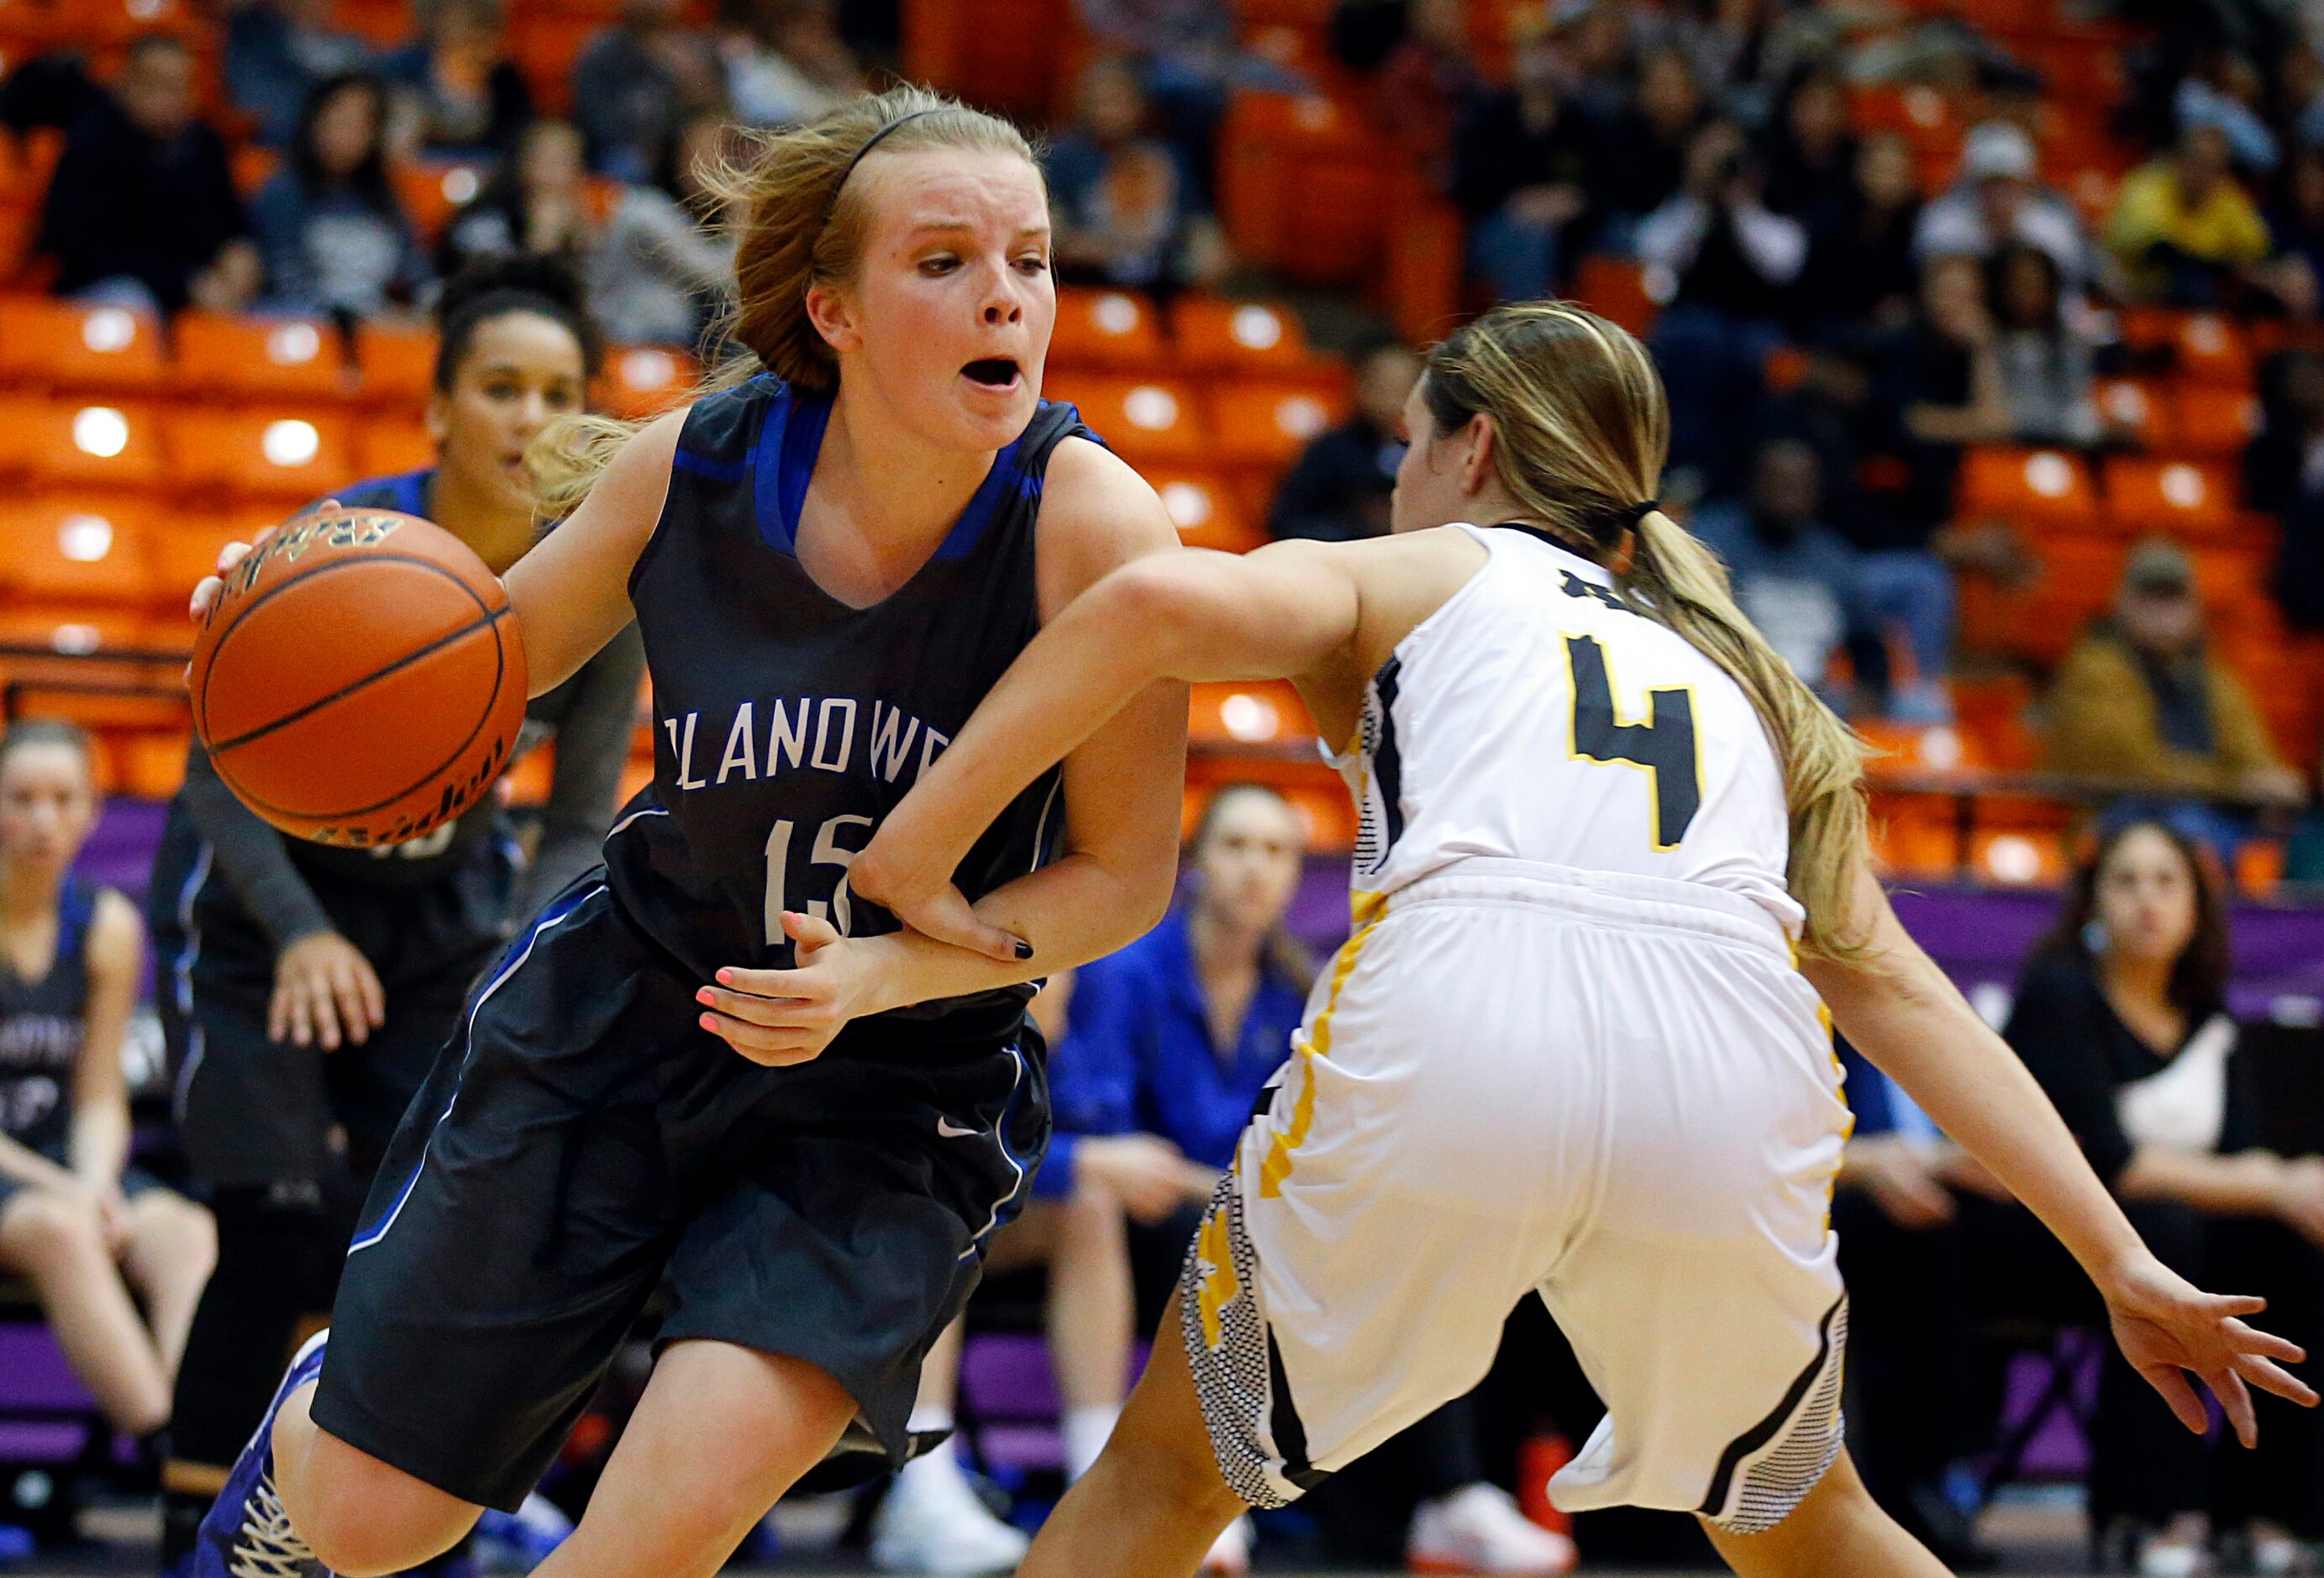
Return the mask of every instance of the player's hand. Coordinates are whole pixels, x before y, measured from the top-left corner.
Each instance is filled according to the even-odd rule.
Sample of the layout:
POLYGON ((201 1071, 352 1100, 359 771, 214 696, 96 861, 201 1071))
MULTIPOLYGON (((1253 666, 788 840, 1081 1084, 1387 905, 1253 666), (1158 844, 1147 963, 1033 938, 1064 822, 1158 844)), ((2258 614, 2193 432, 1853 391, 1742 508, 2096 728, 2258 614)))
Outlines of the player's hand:
POLYGON ((2324 1247, 2324 1159, 2310 1157, 2284 1163, 2274 1202, 2275 1213, 2286 1223, 2314 1243, 2324 1247))
MULTIPOLYGON (((225 577, 246 557, 271 540, 278 529, 270 526, 257 533, 251 542, 231 541, 220 549, 215 572, 198 582, 189 601, 189 616, 195 623, 202 623, 223 592, 225 577)), ((326 500, 318 509, 337 508, 336 500, 326 500)))
POLYGON ((343 1043, 362 1045, 384 1019, 384 992, 373 966, 360 950, 337 932, 321 931, 299 938, 284 948, 277 957, 273 992, 268 1010, 268 1038, 304 1047, 318 1045, 326 1052, 337 1051, 343 1043))
POLYGON ((879 992, 885 983, 886 938, 854 939, 843 937, 827 920, 788 910, 781 917, 784 932, 795 944, 795 967, 787 971, 724 967, 716 973, 716 984, 699 988, 696 999, 706 1010, 698 1017, 701 1027, 724 1039, 745 1058, 766 1066, 788 1066, 816 1058, 850 1020, 885 1006, 879 992))
POLYGON ((126 1198, 116 1180, 96 1181, 91 1179, 88 1186, 97 1211, 103 1241, 109 1253, 117 1260, 129 1249, 132 1230, 126 1198))
POLYGON ((1955 1209, 1952 1197, 1939 1177, 1932 1159, 1908 1140, 1889 1136, 1874 1136, 1849 1142, 1845 1158, 1843 1181, 1862 1187, 1894 1224, 1909 1231, 1922 1231, 1952 1220, 1955 1209))
POLYGON ((1130 1134, 1083 1137, 1074 1145, 1074 1158, 1076 1174, 1107 1190, 1132 1220, 1149 1225, 1167 1216, 1186 1196, 1186 1163, 1176 1145, 1152 1134, 1130 1134))
POLYGON ((1022 963, 1033 957, 1032 943, 984 922, 948 876, 958 863, 912 852, 884 826, 850 865, 847 881, 851 893, 884 907, 905 926, 933 939, 1006 963, 1022 963))
POLYGON ((2307 1357, 2302 1348, 2284 1338, 2253 1329, 2242 1318, 2264 1309, 2264 1298, 2205 1294, 2147 1253, 2102 1286, 2116 1342, 2134 1369, 2156 1389, 2183 1425, 2199 1435, 2209 1429, 2209 1413, 2186 1377, 2191 1370, 2218 1399, 2239 1440, 2248 1449, 2256 1441, 2251 1386, 2309 1407, 2317 1406, 2318 1394, 2276 1361, 2299 1362, 2307 1357))

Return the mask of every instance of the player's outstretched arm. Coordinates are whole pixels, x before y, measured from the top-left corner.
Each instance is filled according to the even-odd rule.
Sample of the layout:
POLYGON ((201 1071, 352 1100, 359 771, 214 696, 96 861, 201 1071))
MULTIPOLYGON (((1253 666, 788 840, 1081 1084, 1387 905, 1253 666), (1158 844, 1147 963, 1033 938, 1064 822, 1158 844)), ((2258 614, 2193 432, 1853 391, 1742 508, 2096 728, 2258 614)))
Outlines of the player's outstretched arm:
POLYGON ((1867 942, 1861 956, 1845 961, 1810 959, 1802 965, 1849 1039, 2035 1213, 2075 1257, 2106 1297, 2116 1335, 2126 1356, 2193 1431, 2208 1428, 2208 1415, 2183 1374, 2191 1370, 2213 1390, 2246 1446, 2256 1438, 2249 1385, 2314 1407, 2318 1395, 2276 1363, 2305 1358, 2298 1345, 2245 1324, 2265 1301, 2203 1293, 2165 1267, 2149 1250, 2087 1161, 2064 1121, 2024 1065, 1904 931, 1867 865, 1858 867, 1855 924, 1845 930, 1867 942))
POLYGON ((998 934, 965 935, 944 918, 960 909, 950 876, 981 832, 1040 773, 1073 753, 1158 681, 1292 678, 1315 667, 1352 641, 1360 602, 1343 548, 1288 541, 1240 556, 1196 550, 1153 555, 1116 569, 1065 608, 1022 652, 954 741, 884 822, 851 872, 851 886, 916 926, 998 954, 998 934))
POLYGON ((635 617, 627 589, 632 572, 651 537, 665 504, 674 455, 687 411, 680 408, 654 420, 623 442, 579 507, 530 549, 502 578, 522 634, 531 697, 540 696, 572 677, 635 617))

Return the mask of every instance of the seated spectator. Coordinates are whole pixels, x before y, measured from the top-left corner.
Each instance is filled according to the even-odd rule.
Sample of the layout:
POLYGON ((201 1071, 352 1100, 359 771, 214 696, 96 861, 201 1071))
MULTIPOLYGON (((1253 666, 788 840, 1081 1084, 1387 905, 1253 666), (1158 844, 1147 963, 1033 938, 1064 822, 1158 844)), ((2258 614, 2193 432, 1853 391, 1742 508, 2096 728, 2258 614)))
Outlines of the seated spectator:
POLYGON ((1246 87, 1277 92, 1306 91, 1305 81, 1270 60, 1238 46, 1233 11, 1220 0, 1075 0, 1079 18, 1099 53, 1133 61, 1142 88, 1157 112, 1160 134, 1173 148, 1194 188, 1196 206, 1211 208, 1209 183, 1215 166, 1216 132, 1235 87, 1246 87))
POLYGON ((1751 411, 1764 392, 1764 362, 1784 338, 1784 324, 1795 311, 1794 289, 1806 262, 1807 235, 1800 222, 1771 211, 1763 201, 1763 175, 1733 122, 1707 124, 1689 151, 1685 185, 1637 226, 1636 249, 1642 263, 1668 285, 1670 303, 1655 326, 1651 343, 1670 391, 1672 466, 1720 487, 1738 466, 1751 411))
POLYGON ((2164 539, 2144 541, 2131 555, 2112 616, 2094 623, 2062 663, 2045 705, 2047 763, 2057 771, 2137 782, 2161 793, 2188 796, 2223 795, 2294 803, 2306 798, 2301 777, 2281 763, 2266 726, 2239 677, 2209 653, 2191 565, 2184 550, 2164 539))
POLYGON ((2108 239, 2137 297, 2180 306, 2238 305, 2255 295, 2282 298, 2285 292, 2282 272, 2266 267, 2273 249, 2269 231, 2257 208, 2232 176, 2227 135, 2215 125, 2199 123, 2184 128, 2172 152, 2141 166, 2124 178, 2108 228, 2108 239))
POLYGON ((1382 62, 1376 83, 1377 125, 1429 180, 1442 189, 1452 190, 1454 178, 1452 157, 1455 135, 1468 110, 1489 92, 1489 85, 1474 60, 1468 35, 1466 13, 1461 0, 1417 0, 1410 8, 1405 35, 1382 62))
POLYGON ((1511 89, 1478 101, 1456 132, 1452 161, 1452 193, 1471 218, 1468 267, 1502 300, 1530 300, 1551 294, 1570 266, 1572 248, 1565 244, 1590 209, 1590 191, 1597 178, 1597 139, 1566 97, 1567 69, 1558 41, 1544 32, 1521 41, 1513 61, 1511 89))
POLYGON ((215 1259, 209 1214, 128 1164, 132 1131, 122 1049, 143 967, 143 927, 124 896, 71 873, 70 867, 96 821, 97 803, 88 739, 72 724, 37 721, 14 723, 0 738, 0 1269, 30 1279, 63 1353, 110 1425, 151 1449, 170 1418, 172 1381, 198 1298, 215 1259))
POLYGON ((195 116, 192 87, 194 62, 181 40, 157 32, 134 42, 109 91, 87 94, 70 125, 44 201, 33 250, 56 261, 55 290, 60 293, 171 313, 191 303, 211 311, 233 311, 250 300, 261 281, 260 260, 219 134, 195 116))
POLYGON ((1911 493, 1905 503, 1907 529, 1924 539, 1950 521, 1961 451, 1969 445, 2001 441, 2010 431, 2011 415, 1987 304, 1984 271, 1971 256, 1952 254, 1932 258, 1923 268, 1917 313, 1906 330, 1889 340, 1883 358, 1882 397, 1893 405, 1910 446, 1911 493))
POLYGON ((1268 520, 1269 533, 1278 540, 1296 538, 1335 542, 1387 535, 1390 530, 1390 502, 1406 445, 1401 436, 1403 409, 1424 368, 1418 355, 1400 343, 1388 340, 1370 347, 1358 361, 1356 409, 1345 422, 1311 439, 1278 488, 1268 520))
POLYGON ((1848 180, 1811 205, 1804 217, 1811 239, 1798 293, 1800 315, 1811 326, 1824 330, 1854 329, 1861 326, 1893 330, 1908 322, 1920 280, 1913 244, 1921 208, 1913 149, 1900 135, 1884 132, 1865 140, 1856 152, 1848 180))
POLYGON ((2273 172, 2282 159, 2281 143, 2260 111, 2266 85, 2251 58, 2233 50, 2208 51, 2197 68, 2181 78, 2173 97, 2174 119, 2181 127, 2200 123, 2217 126, 2227 138, 2233 161, 2242 170, 2260 178, 2273 172))
POLYGON ((1989 305, 1995 321, 1994 353, 2009 415, 2009 437, 2019 443, 2043 445, 2091 445, 2105 436, 2105 427, 2092 396, 2094 346, 2077 320, 2070 319, 2057 265, 2046 252, 2024 243, 2012 243, 1997 252, 1987 268, 1989 305))
POLYGON ((1830 72, 1815 72, 1801 79, 1783 104, 1776 125, 1766 139, 1763 160, 1767 171, 1766 200, 1774 210, 1805 221, 1832 194, 1851 185, 1859 148, 1853 132, 1842 78, 1830 72))
POLYGON ((2096 277, 2098 263, 2075 210, 2063 197, 2036 183, 2036 152, 2031 135, 2015 123, 1993 119, 1974 126, 1964 141, 1955 184, 1922 210, 1915 246, 1923 260, 1963 254, 1983 261, 2013 241, 2038 247, 2053 260, 2069 293, 2079 297, 2096 277))
POLYGON ((1627 244, 1621 229, 1661 208, 1678 190, 1687 176, 1689 152, 1704 123, 1703 96, 1686 52, 1665 45, 1648 51, 1640 58, 1635 101, 1607 123, 1602 139, 1603 162, 1591 194, 1616 229, 1608 241, 1618 248, 1627 244))
POLYGON ((2277 358, 2262 371, 2263 426, 2244 457, 2246 503, 2278 516, 2280 537, 2273 586, 2286 622, 2296 629, 2324 632, 2324 358, 2310 352, 2292 352, 2277 358))
POLYGON ((744 0, 738 9, 738 24, 727 33, 724 47, 726 90, 737 123, 752 126, 776 127, 807 121, 869 89, 863 70, 836 27, 832 0, 744 0))
POLYGON ((2282 172, 2277 200, 2271 208, 2265 220, 2275 242, 2286 259, 2297 258, 2310 275, 2324 280, 2324 147, 2304 143, 2293 152, 2282 172))
POLYGON ((265 261, 264 305, 279 310, 367 317, 416 306, 434 278, 429 260, 388 177, 384 142, 388 105, 385 86, 377 77, 359 72, 324 79, 310 92, 283 166, 262 186, 252 205, 253 222, 265 261))
MULTIPOLYGON (((2055 927, 2029 960, 2004 1031, 2149 1244, 2167 1264, 2268 1298, 2274 1328, 2315 1352, 2324 1333, 2324 1160, 2283 1158, 2258 1148, 2258 1122, 2225 1002, 2230 953, 2226 908, 2209 863, 2183 835, 2157 822, 2132 819, 2114 826, 2071 882, 2055 927)), ((2297 1572, 2294 1537, 2324 1535, 2323 1464, 2315 1415, 2261 1398, 2257 1450, 2222 1450, 2206 1468, 2204 1438, 2187 1431, 2110 1344, 2104 1344, 2089 1490, 2094 1543, 2113 1571, 2200 1572, 2205 1535, 2244 1547, 2242 1571, 2297 1572)), ((2020 1207, 1976 1204, 1971 1236, 1988 1268, 1978 1282, 2005 1312, 2098 1324, 2104 1315, 2070 1260, 2020 1207)))
POLYGON ((1775 439, 1761 446, 1754 460, 1749 494, 1742 500, 1715 500, 1702 506, 1690 522, 1691 530, 1726 563, 1738 604, 1803 680, 1821 690, 1826 687, 1829 661, 1851 628, 1866 620, 1857 555, 1820 517, 1821 472, 1814 451, 1798 439, 1775 439))
POLYGON ((617 344, 655 343, 694 348, 732 291, 733 243, 722 227, 723 198, 707 182, 729 134, 723 115, 705 113, 680 125, 659 160, 656 183, 630 185, 615 205, 588 263, 587 277, 592 310, 609 341, 617 344))
POLYGON ((1045 163, 1056 224, 1054 257, 1062 280, 1166 291, 1191 285, 1213 285, 1223 277, 1229 260, 1222 233, 1213 220, 1195 208, 1195 188, 1167 143, 1147 135, 1148 104, 1133 70, 1120 60, 1100 60, 1086 69, 1078 86, 1075 120, 1054 144, 1045 163))
POLYGON ((314 87, 327 78, 373 68, 374 51, 363 39, 331 25, 332 0, 226 0, 226 32, 222 69, 227 92, 235 106, 259 118, 258 140, 272 147, 286 147, 292 140, 302 107, 314 87))
POLYGON ((532 117, 531 96, 523 74, 504 52, 503 0, 438 0, 421 9, 421 36, 382 60, 379 70, 398 87, 400 111, 414 117, 411 142, 429 154, 475 156, 505 154, 532 117))
POLYGON ((655 179, 658 163, 687 119, 724 109, 725 67, 711 37, 679 23, 682 0, 622 0, 619 21, 591 39, 574 65, 572 116, 584 134, 593 170, 626 181, 643 182, 655 179))
POLYGON ((577 263, 589 257, 595 249, 597 225, 593 214, 580 134, 568 121, 540 119, 525 128, 512 152, 481 192, 448 222, 442 248, 442 272, 448 276, 473 261, 513 255, 561 256, 577 263))

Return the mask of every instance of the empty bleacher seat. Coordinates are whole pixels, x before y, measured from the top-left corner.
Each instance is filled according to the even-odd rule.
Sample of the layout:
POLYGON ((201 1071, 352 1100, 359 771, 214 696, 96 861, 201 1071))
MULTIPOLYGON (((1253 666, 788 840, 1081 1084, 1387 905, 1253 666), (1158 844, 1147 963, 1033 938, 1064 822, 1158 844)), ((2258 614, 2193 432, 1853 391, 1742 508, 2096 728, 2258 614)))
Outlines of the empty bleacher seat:
POLYGON ((420 328, 365 321, 357 328, 354 339, 359 398, 368 404, 407 407, 416 411, 430 392, 437 345, 436 335, 420 328))
POLYGON ((188 311, 173 324, 179 388, 230 400, 337 400, 352 386, 345 366, 341 335, 330 322, 315 319, 243 318, 188 311))
POLYGON ((88 494, 0 494, 0 583, 14 596, 56 604, 86 603, 110 607, 142 605, 150 595, 152 543, 155 531, 153 505, 141 496, 88 494))
POLYGON ((1965 453, 1957 488, 1957 512, 1965 517, 1990 513, 2014 520, 2083 523, 2098 519, 2098 497, 2086 466, 2080 457, 2061 451, 1979 447, 1965 453))
POLYGON ((340 413, 287 406, 221 410, 180 409, 167 421, 171 478, 183 489, 222 491, 245 497, 295 503, 318 495, 354 475, 349 424, 340 413))
POLYGON ((1221 386, 1213 394, 1213 413, 1218 426, 1217 452, 1222 461, 1280 469, 1293 461, 1309 441, 1344 418, 1348 402, 1343 395, 1313 383, 1269 383, 1239 380, 1221 386))
POLYGON ((1190 294, 1172 302, 1169 318, 1179 362, 1189 369, 1209 372, 1299 373, 1308 368, 1314 359, 1298 318, 1286 308, 1272 303, 1190 294))
POLYGON ((684 400, 692 390, 699 374, 696 363, 684 353, 663 346, 646 346, 613 348, 606 356, 601 380, 603 404, 615 415, 634 420, 655 416, 684 400))
POLYGON ((120 307, 96 306, 29 296, 0 297, 0 384, 70 392, 134 394, 151 392, 162 385, 168 374, 160 320, 120 307))
POLYGON ((1218 476, 1205 473, 1150 467, 1144 475, 1155 488, 1182 540, 1187 546, 1240 553, 1264 544, 1268 540, 1265 529, 1249 515, 1233 488, 1218 476))
POLYGON ((150 404, 112 399, 0 398, 0 474, 14 472, 43 484, 125 491, 149 490, 163 482, 166 475, 159 415, 150 404))
POLYGON ((1056 325, 1049 349, 1049 365, 1161 371, 1170 360, 1169 348, 1162 335, 1159 314, 1150 300, 1130 291, 1068 289, 1058 291, 1056 325))
POLYGON ((1130 464, 1202 465, 1213 460, 1216 453, 1212 431, 1193 386, 1172 378, 1139 379, 1115 374, 1093 374, 1064 372, 1044 379, 1050 399, 1069 401, 1078 408, 1084 420, 1130 464))
POLYGON ((2133 532, 2161 531, 2181 536, 2209 536, 2225 531, 2233 522, 2237 492, 2231 472, 2220 464, 2130 456, 2110 457, 2105 464, 2106 515, 2117 528, 2133 532))

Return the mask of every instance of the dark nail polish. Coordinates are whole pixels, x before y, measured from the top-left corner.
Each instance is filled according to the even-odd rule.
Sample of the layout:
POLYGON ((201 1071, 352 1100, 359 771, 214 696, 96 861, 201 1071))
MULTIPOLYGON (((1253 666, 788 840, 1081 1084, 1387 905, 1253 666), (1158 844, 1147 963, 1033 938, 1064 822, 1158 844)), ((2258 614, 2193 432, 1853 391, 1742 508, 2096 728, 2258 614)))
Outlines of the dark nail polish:
POLYGON ((1032 958, 1034 954, 1033 945, 1028 940, 1019 938, 1014 941, 1015 956, 1019 961, 1027 961, 1032 958))

